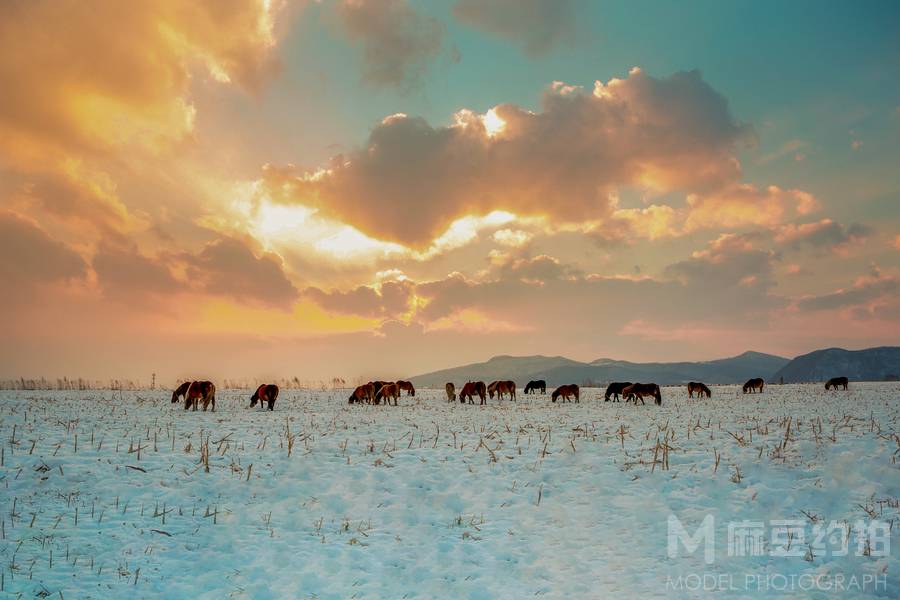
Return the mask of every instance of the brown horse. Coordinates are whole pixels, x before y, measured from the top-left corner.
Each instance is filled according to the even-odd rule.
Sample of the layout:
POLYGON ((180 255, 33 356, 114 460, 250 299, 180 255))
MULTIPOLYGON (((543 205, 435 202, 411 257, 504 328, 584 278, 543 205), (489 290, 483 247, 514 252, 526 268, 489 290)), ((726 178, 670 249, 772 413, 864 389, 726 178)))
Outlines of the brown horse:
POLYGON ((172 404, 178 402, 180 397, 184 396, 186 399, 186 392, 193 382, 191 381, 186 381, 180 385, 173 391, 171 401, 172 404))
POLYGON ((536 393, 540 392, 542 394, 546 393, 546 380, 532 380, 525 386, 524 391, 525 394, 536 393))
POLYGON ((456 393, 454 384, 452 382, 448 382, 445 386, 445 390, 447 395, 448 402, 454 402, 456 399, 456 393))
POLYGON ((348 404, 361 403, 367 403, 371 404, 373 402, 374 392, 374 387, 372 382, 358 386, 350 396, 348 400, 348 404))
POLYGON ((660 387, 654 383, 646 384, 638 383, 634 383, 622 390, 622 394, 626 399, 634 399, 635 405, 638 399, 645 405, 644 397, 649 396, 654 398, 657 405, 661 405, 662 401, 660 387))
POLYGON ((744 394, 748 393, 753 393, 754 390, 762 393, 764 389, 765 381, 761 378, 752 378, 744 384, 742 389, 744 394))
POLYGON ((376 394, 376 405, 379 400, 383 400, 385 405, 390 404, 390 400, 393 399, 393 405, 398 406, 398 399, 400 395, 400 388, 397 383, 386 383, 380 387, 380 388, 376 394))
POLYGON ((704 383, 700 382, 689 382, 687 386, 688 392, 691 399, 696 391, 699 398, 706 394, 707 399, 711 397, 711 391, 704 383))
POLYGON ((574 384, 562 385, 555 389, 551 396, 551 401, 555 403, 559 397, 568 402, 570 401, 570 397, 573 396, 576 403, 580 403, 580 390, 578 385, 574 384))
POLYGON ((497 394, 498 400, 502 400, 504 395, 509 395, 511 401, 516 399, 516 383, 510 380, 497 380, 488 385, 487 390, 489 398, 493 399, 495 393, 497 394))
POLYGON ((617 402, 619 401, 623 389, 633 384, 630 382, 614 382, 610 383, 606 389, 604 399, 606 401, 610 401, 611 397, 617 402))
POLYGON ((409 381, 400 380, 395 383, 398 385, 400 391, 406 391, 408 396, 415 396, 415 389, 412 383, 409 381))
POLYGON ((836 377, 828 380, 825 384, 825 389, 828 390, 833 389, 837 390, 840 385, 846 391, 848 388, 849 381, 847 377, 836 377))
POLYGON ((264 384, 259 386, 251 397, 250 408, 254 408, 258 401, 262 409, 263 403, 267 403, 269 412, 274 410, 274 404, 280 391, 278 386, 274 384, 264 384))
POLYGON ((473 382, 470 381, 465 384, 459 395, 459 399, 460 403, 464 403, 467 399, 469 404, 474 404, 473 396, 479 396, 481 405, 485 405, 486 391, 486 387, 483 381, 473 382))
MULTIPOLYGON (((190 409, 192 405, 194 411, 198 410, 199 403, 203 402, 203 411, 207 411, 207 408, 212 404, 212 411, 215 412, 215 385, 208 381, 193 381, 188 383, 183 393, 185 400, 185 410, 190 409)), ((185 383, 177 389, 185 388, 185 383)), ((173 402, 175 397, 173 394, 173 402)))
POLYGON ((379 404, 381 399, 379 392, 383 386, 388 384, 392 382, 380 381, 373 381, 366 384, 371 386, 371 392, 370 403, 375 404, 379 404))

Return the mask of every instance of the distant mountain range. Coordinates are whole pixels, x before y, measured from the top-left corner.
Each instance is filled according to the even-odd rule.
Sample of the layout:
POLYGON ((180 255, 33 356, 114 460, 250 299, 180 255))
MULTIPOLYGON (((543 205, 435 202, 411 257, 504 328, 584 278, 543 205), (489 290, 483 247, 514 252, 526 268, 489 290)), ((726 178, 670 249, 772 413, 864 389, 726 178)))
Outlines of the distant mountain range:
POLYGON ((783 377, 784 382, 821 381, 837 376, 846 376, 852 381, 878 381, 896 379, 900 376, 900 347, 878 347, 868 349, 852 351, 839 348, 822 349, 797 357, 774 374, 772 381, 779 381, 783 377))
POLYGON ((469 380, 493 381, 499 379, 512 379, 522 388, 529 380, 544 379, 550 387, 568 383, 583 384, 589 382, 602 385, 612 381, 655 382, 659 384, 679 384, 694 380, 712 384, 743 383, 752 377, 762 377, 768 382, 777 383, 783 375, 785 382, 808 381, 820 381, 835 376, 846 376, 853 380, 884 380, 900 374, 900 347, 882 347, 865 350, 851 351, 834 348, 815 352, 792 359, 756 352, 747 352, 735 357, 701 362, 639 363, 602 358, 588 363, 571 360, 564 357, 530 356, 522 357, 498 356, 484 362, 431 372, 410 378, 417 387, 443 387, 446 382, 453 382, 458 385, 469 380))
POLYGON ((550 386, 572 383, 582 384, 587 382, 606 383, 613 381, 626 381, 655 382, 661 384, 675 384, 695 380, 711 383, 742 383, 752 377, 768 377, 789 363, 789 359, 772 355, 755 352, 746 352, 736 357, 702 362, 652 363, 638 363, 602 358, 586 363, 561 357, 531 356, 525 357, 497 356, 487 361, 420 375, 410 378, 415 385, 421 387, 442 387, 448 380, 457 383, 469 380, 481 380, 512 379, 522 387, 532 379, 545 379, 550 386))

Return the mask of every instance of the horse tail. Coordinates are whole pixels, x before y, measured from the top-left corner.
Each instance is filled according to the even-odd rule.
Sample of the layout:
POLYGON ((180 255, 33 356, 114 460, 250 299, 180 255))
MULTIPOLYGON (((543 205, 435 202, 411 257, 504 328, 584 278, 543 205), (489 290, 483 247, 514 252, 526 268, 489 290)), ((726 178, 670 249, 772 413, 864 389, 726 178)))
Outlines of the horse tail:
POLYGON ((654 384, 654 398, 656 399, 656 403, 657 405, 661 405, 661 392, 660 387, 656 384, 654 384))

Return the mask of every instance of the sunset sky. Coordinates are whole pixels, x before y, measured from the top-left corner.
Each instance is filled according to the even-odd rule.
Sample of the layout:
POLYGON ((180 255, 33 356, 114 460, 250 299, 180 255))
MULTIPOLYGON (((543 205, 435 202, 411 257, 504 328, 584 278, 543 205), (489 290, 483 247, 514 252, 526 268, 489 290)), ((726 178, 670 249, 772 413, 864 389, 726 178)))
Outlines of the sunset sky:
POLYGON ((398 377, 503 355, 563 355, 575 359, 702 360, 755 350, 791 356, 825 346, 856 348, 900 343, 900 6, 895 2, 593 2, 570 0, 324 0, 320 2, 160 0, 151 2, 11 0, 0 5, 0 298, 0 377, 161 378, 398 377))

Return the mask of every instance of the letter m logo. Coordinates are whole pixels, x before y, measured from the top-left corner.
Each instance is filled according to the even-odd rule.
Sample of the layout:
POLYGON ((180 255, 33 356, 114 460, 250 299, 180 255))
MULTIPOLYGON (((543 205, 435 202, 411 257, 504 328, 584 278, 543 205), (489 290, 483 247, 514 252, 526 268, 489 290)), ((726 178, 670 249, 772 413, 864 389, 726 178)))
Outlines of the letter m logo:
POLYGON ((714 561, 714 517, 710 514, 705 517, 693 535, 689 535, 682 523, 675 515, 669 515, 668 520, 667 553, 670 559, 679 558, 679 541, 687 554, 693 554, 699 547, 702 541, 704 545, 704 562, 711 565, 714 561))

